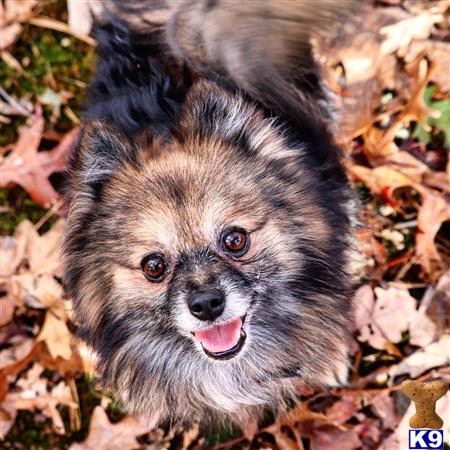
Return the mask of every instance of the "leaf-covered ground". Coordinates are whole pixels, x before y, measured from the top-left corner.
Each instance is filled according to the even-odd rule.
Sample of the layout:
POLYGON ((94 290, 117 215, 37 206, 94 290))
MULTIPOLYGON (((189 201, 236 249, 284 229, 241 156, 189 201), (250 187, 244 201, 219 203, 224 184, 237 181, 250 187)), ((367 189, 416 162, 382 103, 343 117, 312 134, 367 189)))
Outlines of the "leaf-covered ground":
MULTIPOLYGON (((450 326, 449 321, 450 263, 450 166, 449 162, 450 124, 450 44, 449 7, 446 1, 373 0, 367 3, 366 14, 345 24, 343 29, 318 38, 318 55, 326 70, 327 83, 336 94, 340 120, 336 125, 336 137, 346 152, 346 168, 361 202, 359 240, 367 264, 354 300, 352 367, 348 385, 325 392, 299 384, 303 402, 286 416, 268 417, 265 423, 241 430, 230 428, 205 434, 194 428, 189 430, 152 428, 148 422, 124 415, 112 399, 95 389, 95 378, 88 350, 75 344, 71 336, 71 303, 62 289, 59 251, 64 224, 61 190, 65 161, 77 132, 83 98, 93 65, 93 40, 89 35, 89 2, 71 1, 69 17, 65 0, 6 0, 0 4, 0 164, 0 231, 1 235, 0 262, 0 448, 11 449, 127 450, 132 449, 295 449, 299 450, 406 449, 408 420, 414 409, 398 387, 405 378, 450 380, 450 326)), ((438 402, 438 411, 444 419, 446 439, 450 439, 450 393, 438 402)))

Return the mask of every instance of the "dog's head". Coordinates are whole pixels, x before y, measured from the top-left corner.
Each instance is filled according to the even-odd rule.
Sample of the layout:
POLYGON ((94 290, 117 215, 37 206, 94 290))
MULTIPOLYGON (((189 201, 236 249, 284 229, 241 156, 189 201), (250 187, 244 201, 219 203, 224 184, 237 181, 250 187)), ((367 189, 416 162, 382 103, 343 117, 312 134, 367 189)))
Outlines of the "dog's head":
POLYGON ((105 383, 113 387, 125 406, 136 413, 160 410, 162 414, 189 419, 200 414, 243 416, 253 408, 279 403, 291 384, 288 377, 296 374, 317 385, 340 382, 346 375, 346 323, 349 306, 348 252, 350 227, 347 207, 349 191, 342 173, 330 175, 330 167, 321 166, 313 156, 314 148, 288 136, 285 130, 240 96, 229 94, 204 81, 193 88, 186 102, 185 111, 170 141, 139 139, 133 143, 112 126, 95 121, 85 127, 71 169, 71 195, 65 251, 67 284, 74 298, 75 310, 81 333, 98 354, 105 383))

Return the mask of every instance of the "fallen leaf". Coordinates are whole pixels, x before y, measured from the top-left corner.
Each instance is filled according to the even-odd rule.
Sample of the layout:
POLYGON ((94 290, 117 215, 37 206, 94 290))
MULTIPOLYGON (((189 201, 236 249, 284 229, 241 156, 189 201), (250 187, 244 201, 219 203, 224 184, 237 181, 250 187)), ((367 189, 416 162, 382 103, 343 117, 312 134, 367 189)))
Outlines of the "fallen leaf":
POLYGON ((390 373, 391 377, 395 377, 400 375, 407 374, 412 378, 416 378, 423 373, 433 368, 445 366, 450 364, 450 334, 445 334, 436 342, 430 344, 422 349, 418 350, 414 353, 406 358, 399 364, 393 367, 390 373))
POLYGON ((78 129, 71 130, 56 147, 50 151, 38 151, 44 127, 44 120, 41 109, 37 108, 30 124, 19 128, 19 138, 10 154, 3 159, 0 168, 1 179, 0 186, 5 187, 14 184, 20 184, 38 204, 48 207, 61 197, 53 188, 48 178, 52 173, 65 171, 65 158, 73 146, 78 129))
POLYGON ((413 186, 413 180, 401 172, 390 166, 384 165, 371 169, 363 166, 355 165, 350 168, 350 172, 359 180, 363 181, 366 186, 375 194, 388 194, 390 198, 394 190, 401 187, 406 187, 413 186))
POLYGON ((15 231, 14 237, 7 236, 0 239, 0 278, 5 278, 14 274, 16 270, 25 257, 28 229, 27 221, 22 221, 17 227, 15 231))
POLYGON ((384 427, 388 429, 394 430, 399 423, 400 417, 396 414, 393 399, 388 391, 384 391, 379 394, 374 396, 373 396, 369 403, 377 416, 382 422, 384 427))
POLYGON ((443 21, 443 14, 433 14, 429 12, 425 12, 425 13, 400 21, 391 25, 386 26, 381 29, 380 33, 385 36, 385 40, 381 45, 381 54, 387 54, 400 51, 402 55, 405 53, 405 48, 410 44, 413 39, 426 39, 430 34, 432 27, 437 23, 443 21))
POLYGON ((135 438, 139 436, 148 433, 155 425, 155 421, 150 418, 137 418, 129 416, 117 423, 113 424, 109 421, 107 414, 101 406, 97 406, 94 410, 92 414, 88 436, 86 440, 81 443, 76 443, 71 445, 70 450, 133 450, 141 447, 135 438))
POLYGON ((303 445, 301 448, 298 443, 299 442, 297 442, 293 440, 285 433, 280 429, 277 428, 271 432, 276 442, 278 450, 303 450, 303 445))
POLYGON ((429 191, 423 189, 422 194, 422 204, 418 214, 417 222, 416 245, 416 255, 423 268, 430 274, 433 266, 433 262, 437 262, 441 261, 441 257, 435 246, 434 239, 443 222, 450 219, 450 202, 443 197, 429 191))
POLYGON ((13 426, 15 422, 17 415, 17 410, 14 406, 12 401, 7 398, 0 405, 0 441, 5 439, 5 438, 13 426))
POLYGON ((0 27, 1 31, 0 50, 3 50, 13 44, 22 31, 22 27, 20 26, 19 22, 23 21, 32 16, 32 10, 37 3, 37 0, 6 0, 0 3, 0 27))
POLYGON ((254 438, 256 434, 258 431, 258 421, 256 420, 250 420, 245 422, 241 427, 243 434, 246 438, 248 440, 251 442, 254 438))
POLYGON ((323 427, 325 428, 315 429, 311 438, 310 450, 353 450, 361 447, 361 441, 355 428, 339 428, 323 427))
POLYGON ((30 354, 35 346, 34 339, 30 338, 23 338, 7 348, 0 351, 0 369, 4 369, 26 358, 28 354, 30 354))
POLYGON ((426 315, 432 320, 436 327, 436 332, 437 338, 440 338, 446 331, 450 329, 450 315, 449 311, 450 305, 450 269, 440 277, 435 287, 432 286, 428 287, 424 295, 422 302, 425 306, 426 315))
POLYGON ((16 305, 13 298, 9 295, 5 295, 0 297, 0 326, 6 325, 9 321, 13 318, 16 305))
POLYGON ((81 34, 87 35, 90 33, 92 26, 94 17, 100 15, 105 8, 105 6, 103 2, 88 0, 81 2, 78 0, 68 0, 67 4, 68 12, 68 23, 71 28, 81 34))
POLYGON ((74 409, 78 409, 78 404, 74 401, 69 387, 62 381, 50 393, 47 389, 48 380, 44 378, 40 378, 30 387, 19 392, 12 392, 7 395, 5 402, 11 405, 14 409, 31 411, 38 410, 42 411, 46 416, 52 420, 54 431, 58 434, 65 434, 65 426, 57 407, 61 405, 74 409))
POLYGON ((351 396, 345 397, 335 402, 328 410, 326 414, 327 419, 328 423, 333 425, 338 426, 342 425, 348 421, 361 407, 359 400, 356 396, 351 396))
POLYGON ((368 418, 364 418, 363 422, 355 426, 355 430, 363 444, 363 448, 374 448, 374 444, 378 443, 380 439, 381 431, 380 422, 377 420, 368 418))
POLYGON ((29 239, 27 243, 27 251, 28 261, 31 272, 35 275, 44 274, 44 273, 62 276, 61 267, 61 253, 62 236, 64 228, 64 222, 61 218, 53 226, 50 230, 42 235, 39 235, 35 230, 31 223, 28 223, 29 239))
POLYGON ((373 290, 370 285, 364 285, 358 288, 353 297, 352 303, 353 307, 353 314, 354 318, 353 323, 356 330, 360 330, 367 326, 371 323, 373 310, 375 299, 373 290))
POLYGON ((183 437, 183 441, 182 450, 188 450, 188 449, 191 445, 198 437, 200 432, 198 423, 184 432, 183 437))
POLYGON ((60 357, 67 360, 71 358, 72 354, 71 343, 71 336, 66 324, 65 317, 61 318, 57 317, 53 312, 48 311, 46 315, 44 324, 38 337, 37 338, 37 342, 44 341, 53 359, 60 357))
MULTIPOLYGON (((360 333, 359 340, 363 342, 367 341, 372 347, 379 349, 385 349, 387 344, 400 342, 403 332, 407 330, 415 314, 416 308, 416 300, 412 297, 406 289, 393 288, 383 289, 379 287, 375 288, 376 300, 372 306, 370 317, 368 320, 367 311, 364 314, 360 313, 364 320, 359 319, 361 327, 359 329, 360 333)), ((372 298, 366 294, 365 300, 364 309, 369 309, 372 298)))
POLYGON ((441 91, 448 92, 450 88, 450 71, 447 69, 450 65, 450 45, 448 42, 444 42, 432 40, 428 40, 425 44, 425 52, 435 68, 434 72, 432 73, 431 80, 436 83, 441 91))
POLYGON ((431 305, 431 303, 435 297, 429 288, 421 300, 420 305, 416 313, 411 322, 410 329, 410 337, 409 341, 411 345, 422 347, 424 347, 434 341, 438 338, 438 330, 436 324, 429 316, 427 312, 431 305))

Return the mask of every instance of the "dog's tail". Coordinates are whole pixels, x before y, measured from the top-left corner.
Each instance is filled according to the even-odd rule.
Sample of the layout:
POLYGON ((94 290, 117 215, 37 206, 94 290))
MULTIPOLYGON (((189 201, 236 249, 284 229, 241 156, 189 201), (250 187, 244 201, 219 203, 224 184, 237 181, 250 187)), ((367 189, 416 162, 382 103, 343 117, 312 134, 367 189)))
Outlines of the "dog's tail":
POLYGON ((175 55, 205 76, 223 76, 248 92, 253 98, 291 118, 305 122, 319 118, 329 119, 330 106, 327 102, 328 96, 321 80, 320 70, 313 56, 311 37, 315 32, 328 29, 344 19, 356 6, 357 0, 131 0, 126 2, 114 0, 116 9, 120 10, 120 16, 141 32, 157 27, 163 30, 168 46, 175 55))

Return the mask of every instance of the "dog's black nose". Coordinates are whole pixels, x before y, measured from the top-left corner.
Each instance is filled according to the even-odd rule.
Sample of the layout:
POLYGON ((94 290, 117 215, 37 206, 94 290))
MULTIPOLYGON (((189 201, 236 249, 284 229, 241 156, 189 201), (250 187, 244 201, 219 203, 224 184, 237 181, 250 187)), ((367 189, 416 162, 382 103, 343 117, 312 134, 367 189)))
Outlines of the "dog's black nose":
POLYGON ((188 301, 188 306, 192 315, 201 320, 213 321, 222 314, 225 306, 225 297, 222 291, 218 289, 210 289, 210 290, 198 292, 193 294, 188 301))

